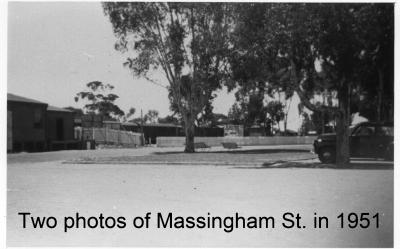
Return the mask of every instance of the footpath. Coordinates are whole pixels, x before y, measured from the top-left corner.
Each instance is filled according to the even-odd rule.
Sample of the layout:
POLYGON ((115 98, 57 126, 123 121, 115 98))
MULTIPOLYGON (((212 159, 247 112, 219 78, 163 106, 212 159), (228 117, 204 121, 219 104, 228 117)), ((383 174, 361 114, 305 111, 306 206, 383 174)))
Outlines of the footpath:
POLYGON ((104 154, 100 155, 95 155, 77 158, 64 161, 65 164, 137 164, 144 165, 149 164, 153 165, 157 164, 166 165, 207 165, 242 166, 268 166, 290 162, 315 160, 316 156, 312 154, 310 145, 276 145, 272 146, 246 146, 236 149, 227 149, 220 147, 213 147, 209 149, 198 149, 196 153, 184 153, 182 148, 148 148, 147 153, 143 153, 111 155, 105 156, 104 154))
MULTIPOLYGON (((333 168, 340 168, 331 164, 321 164, 315 154, 311 153, 312 145, 307 144, 303 145, 280 145, 258 146, 242 146, 241 148, 228 150, 222 147, 213 147, 209 149, 198 149, 196 153, 183 153, 184 147, 162 148, 153 146, 133 148, 107 148, 92 150, 76 150, 48 152, 34 153, 19 153, 7 155, 7 162, 9 166, 20 164, 26 164, 50 162, 56 162, 66 165, 78 165, 85 164, 98 165, 102 164, 113 165, 121 164, 132 165, 174 165, 189 166, 193 165, 230 166, 237 168, 333 168)), ((393 162, 377 160, 361 159, 354 159, 351 164, 341 169, 393 169, 393 162)))

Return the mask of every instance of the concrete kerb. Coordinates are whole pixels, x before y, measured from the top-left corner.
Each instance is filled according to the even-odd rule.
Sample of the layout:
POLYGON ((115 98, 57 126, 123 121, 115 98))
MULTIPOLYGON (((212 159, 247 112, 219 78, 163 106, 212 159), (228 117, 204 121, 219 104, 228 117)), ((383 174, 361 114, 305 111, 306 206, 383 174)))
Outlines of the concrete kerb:
POLYGON ((203 161, 205 162, 197 161, 183 161, 175 162, 153 161, 64 161, 63 164, 94 164, 92 165, 101 164, 110 164, 108 165, 117 164, 138 165, 182 165, 186 166, 197 165, 206 166, 208 165, 219 166, 262 166, 262 163, 245 163, 247 162, 241 163, 232 162, 210 161, 203 161))
POLYGON ((288 163, 305 163, 310 162, 310 163, 315 161, 316 157, 312 157, 302 158, 291 160, 286 160, 284 161, 280 160, 268 162, 249 162, 215 161, 156 161, 158 160, 150 161, 124 161, 102 160, 89 160, 85 159, 81 160, 63 161, 62 164, 73 164, 77 165, 81 164, 90 165, 90 164, 95 165, 106 165, 104 164, 111 165, 121 164, 128 165, 165 165, 196 166, 232 166, 255 167, 260 167, 268 165, 270 167, 278 167, 281 165, 288 163))
MULTIPOLYGON (((116 153, 117 151, 113 150, 109 151, 105 150, 100 154, 95 152, 87 154, 78 155, 74 159, 73 157, 65 158, 60 162, 63 164, 114 164, 149 165, 203 165, 226 166, 242 166, 246 167, 255 166, 264 166, 273 162, 278 163, 278 158, 256 158, 249 156, 248 161, 244 160, 240 160, 238 161, 234 158, 231 159, 226 153, 240 154, 241 152, 246 153, 246 151, 259 151, 259 153, 268 153, 261 150, 271 150, 272 152, 276 150, 287 150, 288 154, 293 149, 297 154, 299 151, 310 152, 312 145, 270 145, 268 146, 245 146, 238 149, 227 150, 222 147, 213 147, 207 151, 199 150, 198 153, 212 153, 209 155, 222 155, 218 153, 220 152, 228 158, 217 157, 219 158, 213 158, 207 157, 201 158, 197 157, 191 158, 189 154, 184 153, 187 158, 164 158, 163 154, 167 155, 182 152, 183 154, 183 147, 165 148, 157 148, 159 147, 145 149, 139 153, 136 151, 132 154, 127 151, 123 153, 116 153)), ((301 160, 302 161, 316 158, 316 156, 311 154, 307 155, 299 156, 284 161, 288 162, 301 160)), ((192 154, 196 155, 197 153, 192 154)))

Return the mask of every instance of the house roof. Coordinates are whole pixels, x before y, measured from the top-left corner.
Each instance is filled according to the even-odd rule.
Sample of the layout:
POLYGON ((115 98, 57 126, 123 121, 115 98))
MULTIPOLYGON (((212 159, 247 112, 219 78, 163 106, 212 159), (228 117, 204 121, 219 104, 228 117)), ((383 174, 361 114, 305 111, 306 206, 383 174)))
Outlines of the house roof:
POLYGON ((139 126, 139 124, 131 122, 123 122, 125 123, 121 123, 121 125, 126 126, 139 126))
POLYGON ((154 127, 175 127, 179 128, 177 127, 182 127, 182 126, 169 123, 147 123, 143 124, 143 126, 154 127))
MULTIPOLYGON (((178 128, 182 127, 182 126, 169 123, 145 123, 144 122, 143 127, 173 127, 178 128)), ((140 124, 138 123, 128 122, 122 123, 123 126, 140 126, 140 124)))
POLYGON ((108 120, 104 120, 103 123, 106 124, 121 124, 121 122, 117 121, 108 120))
POLYGON ((8 93, 7 96, 7 101, 20 102, 29 103, 40 104, 47 105, 47 103, 46 103, 31 99, 20 96, 14 94, 8 93))
POLYGON ((65 112, 72 113, 73 111, 66 109, 53 106, 48 105, 50 106, 47 107, 47 111, 52 111, 61 112, 65 112))

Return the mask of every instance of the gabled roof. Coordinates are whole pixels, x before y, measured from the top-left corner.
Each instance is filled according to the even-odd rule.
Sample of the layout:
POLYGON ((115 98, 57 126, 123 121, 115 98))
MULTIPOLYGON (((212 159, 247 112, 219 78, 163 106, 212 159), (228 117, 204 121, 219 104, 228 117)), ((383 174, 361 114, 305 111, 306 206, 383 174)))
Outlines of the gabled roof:
MULTIPOLYGON (((145 123, 144 122, 143 127, 169 127, 180 128, 183 126, 170 123, 145 123)), ((140 124, 135 122, 126 122, 121 124, 124 126, 140 126, 140 124)))
POLYGON ((51 106, 50 105, 47 107, 47 111, 51 111, 64 112, 72 113, 73 111, 67 109, 51 106))
POLYGON ((131 122, 123 122, 125 123, 121 123, 121 125, 126 126, 139 126, 139 124, 131 122))
POLYGON ((7 96, 7 101, 20 102, 29 103, 40 104, 47 105, 47 103, 46 103, 31 99, 20 96, 14 94, 8 93, 7 96))
POLYGON ((170 123, 144 123, 143 126, 146 127, 146 126, 149 127, 175 127, 177 128, 182 127, 182 126, 170 123))

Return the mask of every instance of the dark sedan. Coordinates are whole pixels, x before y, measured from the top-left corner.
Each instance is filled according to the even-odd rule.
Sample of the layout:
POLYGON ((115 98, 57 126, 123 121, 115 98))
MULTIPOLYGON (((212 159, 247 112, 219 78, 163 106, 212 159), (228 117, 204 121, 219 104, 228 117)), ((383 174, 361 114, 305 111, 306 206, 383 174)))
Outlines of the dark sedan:
MULTIPOLYGON (((387 123, 381 123, 363 122, 351 129, 350 142, 350 157, 369 158, 383 158, 389 160, 393 160, 394 146, 394 130, 393 123, 385 122, 387 123)), ((334 163, 336 158, 336 133, 321 134, 314 142, 314 151, 318 156, 321 162, 326 163, 334 163)))

